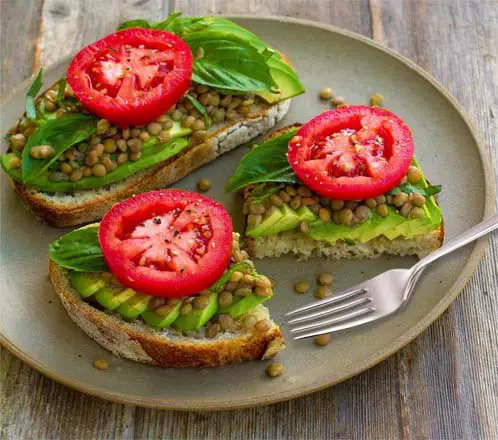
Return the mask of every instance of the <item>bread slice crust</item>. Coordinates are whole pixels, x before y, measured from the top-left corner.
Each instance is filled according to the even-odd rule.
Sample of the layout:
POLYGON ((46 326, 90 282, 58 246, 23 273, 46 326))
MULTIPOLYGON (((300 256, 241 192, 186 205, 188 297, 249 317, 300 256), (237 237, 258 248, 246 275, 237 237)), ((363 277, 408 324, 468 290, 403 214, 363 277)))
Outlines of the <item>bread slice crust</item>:
MULTIPOLYGON (((83 300, 74 289, 67 275, 68 271, 50 260, 49 265, 49 275, 54 288, 69 316, 86 334, 115 355, 135 361, 163 367, 187 368, 192 367, 215 367, 244 361, 261 359, 271 356, 285 347, 282 333, 275 323, 265 332, 259 332, 254 329, 235 333, 221 333, 215 338, 195 337, 185 336, 173 329, 156 330, 138 320, 131 322, 126 321, 116 314, 99 310, 83 300)), ((257 319, 269 319, 269 313, 265 306, 260 305, 247 312, 246 316, 253 316, 257 319)))
POLYGON ((212 161, 221 155, 252 139, 257 136, 268 131, 287 114, 290 106, 290 99, 271 105, 262 102, 260 108, 246 116, 244 120, 215 127, 208 133, 208 139, 204 143, 189 147, 175 156, 148 169, 135 174, 124 180, 99 189, 78 191, 73 193, 50 193, 31 188, 17 182, 13 182, 14 189, 21 199, 25 207, 39 220, 55 227, 70 227, 99 220, 114 204, 135 194, 165 187, 181 179, 191 172, 212 161))

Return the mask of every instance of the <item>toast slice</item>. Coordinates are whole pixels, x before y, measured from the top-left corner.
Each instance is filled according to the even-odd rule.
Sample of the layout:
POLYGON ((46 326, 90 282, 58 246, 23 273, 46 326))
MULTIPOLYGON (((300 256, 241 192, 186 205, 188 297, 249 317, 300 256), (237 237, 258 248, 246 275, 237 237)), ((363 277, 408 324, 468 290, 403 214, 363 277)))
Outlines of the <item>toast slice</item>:
MULTIPOLYGON (((438 228, 411 238, 397 237, 391 240, 382 235, 363 243, 356 243, 352 244, 341 240, 331 243, 320 240, 315 240, 299 230, 299 228, 278 233, 279 234, 254 237, 245 237, 246 250, 255 258, 272 258, 279 257, 285 254, 293 254, 301 260, 306 260, 312 257, 319 257, 334 260, 345 259, 349 260, 360 259, 372 259, 377 258, 384 254, 391 255, 407 256, 412 255, 422 258, 443 245, 444 237, 444 223, 442 220, 438 228)), ((270 134, 267 139, 281 135, 290 130, 299 128, 301 124, 294 124, 282 128, 270 134)), ((244 197, 246 202, 250 199, 252 187, 244 188, 244 197)), ((248 224, 248 215, 246 214, 244 223, 248 224)))
POLYGON ((114 204, 135 194, 166 187, 182 178, 193 171, 242 144, 268 131, 287 114, 290 106, 290 100, 281 101, 275 104, 268 104, 262 100, 257 100, 250 112, 241 120, 216 124, 210 127, 206 141, 200 144, 188 147, 175 156, 146 170, 133 175, 127 179, 98 189, 77 191, 72 193, 50 193, 31 188, 13 181, 13 186, 26 208, 34 214, 37 219, 55 227, 68 227, 91 222, 100 219, 114 204))
POLYGON ((135 361, 163 367, 213 367, 250 360, 266 359, 273 356, 285 347, 283 336, 278 326, 271 320, 268 309, 260 303, 234 319, 235 323, 234 330, 220 332, 214 337, 207 337, 205 327, 197 331, 182 332, 172 328, 157 329, 147 325, 140 317, 129 322, 116 312, 97 307, 80 296, 73 286, 67 270, 50 259, 49 264, 49 276, 54 288, 69 316, 88 336, 115 355, 135 361), (266 331, 258 331, 254 325, 248 328, 244 324, 249 318, 256 322, 269 319, 271 325, 266 331))

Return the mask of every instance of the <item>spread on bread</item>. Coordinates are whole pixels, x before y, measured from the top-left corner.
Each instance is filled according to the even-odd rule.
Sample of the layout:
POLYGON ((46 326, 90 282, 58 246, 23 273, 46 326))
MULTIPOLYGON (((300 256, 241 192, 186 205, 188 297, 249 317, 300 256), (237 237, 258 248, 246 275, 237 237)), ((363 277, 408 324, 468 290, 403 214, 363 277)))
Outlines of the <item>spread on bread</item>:
POLYGON ((413 139, 408 128, 399 117, 384 109, 362 106, 345 106, 321 114, 300 127, 296 126, 281 130, 246 155, 227 185, 228 192, 244 188, 245 194, 244 213, 247 217, 247 242, 250 252, 256 257, 275 256, 290 252, 305 258, 314 254, 336 258, 373 258, 385 253, 423 256, 442 244, 442 215, 434 197, 442 187, 429 185, 414 154, 413 139))

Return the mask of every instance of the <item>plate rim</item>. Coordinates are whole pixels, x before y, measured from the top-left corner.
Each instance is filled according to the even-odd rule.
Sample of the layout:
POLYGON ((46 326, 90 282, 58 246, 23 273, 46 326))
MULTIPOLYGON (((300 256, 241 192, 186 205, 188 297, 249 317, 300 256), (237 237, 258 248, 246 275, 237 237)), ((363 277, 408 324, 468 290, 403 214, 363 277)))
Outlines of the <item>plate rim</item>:
MULTIPOLYGON (((319 391, 344 381, 372 367, 398 351, 417 337, 438 318, 460 294, 477 268, 488 247, 489 236, 485 236, 477 241, 461 273, 446 293, 427 315, 408 330, 402 334, 387 347, 377 351, 365 359, 353 370, 339 378, 332 378, 316 381, 309 385, 298 387, 263 400, 256 398, 242 399, 234 404, 218 404, 211 402, 206 407, 202 403, 185 401, 180 402, 170 399, 160 399, 143 396, 135 396, 103 390, 80 381, 57 375, 16 346, 4 335, 0 333, 0 343, 14 355, 42 374, 57 382, 77 391, 112 402, 156 409, 187 411, 215 411, 243 409, 263 404, 268 405, 293 399, 319 391)), ((463 120, 475 142, 484 173, 485 188, 485 199, 483 219, 496 212, 496 186, 490 154, 476 126, 450 91, 421 67, 396 51, 360 34, 336 26, 304 19, 274 15, 258 16, 254 14, 221 14, 222 18, 235 19, 262 20, 313 27, 344 36, 368 45, 396 59, 420 75, 436 89, 453 107, 463 120)), ((1 101, 2 110, 19 90, 32 81, 36 74, 33 75, 18 85, 1 101)), ((51 70, 70 59, 72 54, 46 67, 45 71, 51 70)))

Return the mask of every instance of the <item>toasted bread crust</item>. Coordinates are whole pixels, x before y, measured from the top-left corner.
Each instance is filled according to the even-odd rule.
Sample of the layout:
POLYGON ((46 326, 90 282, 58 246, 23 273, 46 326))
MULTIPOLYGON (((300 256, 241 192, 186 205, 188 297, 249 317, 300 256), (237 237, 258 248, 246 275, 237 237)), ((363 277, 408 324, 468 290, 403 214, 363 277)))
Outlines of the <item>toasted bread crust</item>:
MULTIPOLYGON (((157 331, 146 325, 127 322, 118 316, 101 311, 82 300, 72 286, 67 276, 67 271, 52 261, 49 261, 49 275, 55 290, 68 314, 75 323, 84 330, 86 334, 115 355, 139 362, 147 363, 163 367, 214 367, 249 360, 263 359, 267 351, 274 351, 275 345, 284 348, 283 337, 278 326, 274 324, 267 332, 249 331, 245 333, 234 333, 227 337, 196 339, 178 335, 170 331, 157 331)), ((254 311, 260 318, 269 317, 266 308, 259 306, 254 311)))
POLYGON ((49 197, 47 193, 35 189, 29 188, 22 184, 13 181, 14 189, 21 198, 26 208, 34 214, 37 219, 55 227, 69 227, 94 221, 100 219, 114 204, 135 194, 165 187, 179 180, 191 172, 208 163, 227 152, 272 128, 279 121, 284 117, 290 106, 290 99, 264 108, 247 116, 245 120, 224 126, 209 134, 209 138, 205 143, 194 146, 182 151, 178 155, 130 177, 124 181, 110 185, 108 189, 80 191, 75 193, 75 197, 66 203, 62 203, 55 197, 49 197), (92 196, 78 199, 82 193, 88 193, 92 196))

